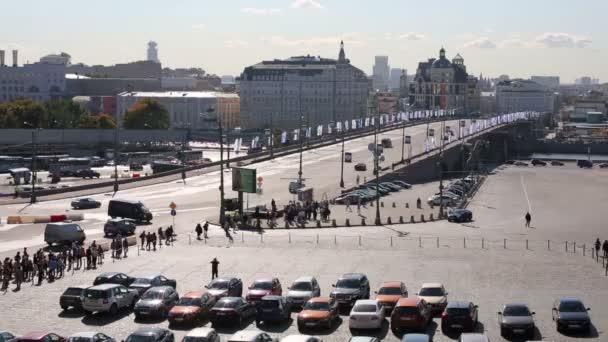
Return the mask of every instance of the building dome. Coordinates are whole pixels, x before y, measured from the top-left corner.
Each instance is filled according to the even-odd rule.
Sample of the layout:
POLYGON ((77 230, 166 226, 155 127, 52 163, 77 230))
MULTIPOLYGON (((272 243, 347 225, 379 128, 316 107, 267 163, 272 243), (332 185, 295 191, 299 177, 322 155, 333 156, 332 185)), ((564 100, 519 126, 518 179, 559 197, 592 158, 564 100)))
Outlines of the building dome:
POLYGON ((447 59, 445 57, 435 60, 432 64, 432 68, 450 68, 452 67, 452 63, 447 59))

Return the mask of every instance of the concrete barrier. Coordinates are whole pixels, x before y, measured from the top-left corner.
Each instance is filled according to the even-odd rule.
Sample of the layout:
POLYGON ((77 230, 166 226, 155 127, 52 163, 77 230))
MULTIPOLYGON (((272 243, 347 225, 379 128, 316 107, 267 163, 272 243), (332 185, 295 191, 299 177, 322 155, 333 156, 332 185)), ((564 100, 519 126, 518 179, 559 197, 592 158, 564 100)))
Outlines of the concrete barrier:
POLYGON ((429 217, 430 222, 431 221, 434 221, 433 213, 431 213, 429 217))
POLYGON ((415 220, 414 215, 411 215, 410 221, 411 223, 415 223, 415 220))
POLYGON ((361 224, 362 226, 366 226, 366 223, 365 218, 361 218, 361 224))
POLYGON ((393 209, 394 208, 396 208, 396 204, 394 201, 392 204, 393 209))
POLYGON ((332 219, 332 227, 335 227, 333 228, 337 227, 337 224, 335 219, 332 219))
POLYGON ((387 219, 387 225, 392 225, 392 221, 390 215, 387 219))
POLYGON ((345 226, 348 227, 350 227, 350 221, 347 217, 345 221, 345 226))
POLYGON ((80 221, 84 220, 84 214, 70 214, 66 215, 62 214, 60 215, 48 215, 26 216, 11 216, 7 217, 7 224, 23 224, 46 223, 58 222, 71 221, 80 221))
POLYGON ((405 203, 405 208, 409 208, 409 203, 405 203))
POLYGON ((425 219, 424 214, 421 214, 421 222, 425 222, 425 219))
POLYGON ((403 216, 399 216, 399 223, 401 224, 405 223, 404 222, 403 216))

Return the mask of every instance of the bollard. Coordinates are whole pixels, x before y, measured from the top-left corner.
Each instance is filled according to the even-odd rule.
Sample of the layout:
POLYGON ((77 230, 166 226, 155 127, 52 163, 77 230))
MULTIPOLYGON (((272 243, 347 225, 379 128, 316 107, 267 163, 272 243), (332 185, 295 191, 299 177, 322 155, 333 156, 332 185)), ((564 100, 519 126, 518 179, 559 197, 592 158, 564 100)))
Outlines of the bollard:
POLYGON ((337 245, 337 237, 338 236, 334 235, 334 245, 337 245))
POLYGON ((334 228, 337 227, 336 220, 334 219, 332 219, 332 225, 334 228))
POLYGON ((371 207, 374 207, 374 201, 371 201, 370 204, 371 207))
POLYGON ((503 239, 503 248, 506 249, 506 239, 503 239))
POLYGON ((583 256, 585 256, 586 250, 586 244, 583 244, 583 256))
POLYGON ((317 228, 321 228, 321 221, 319 220, 317 220, 316 223, 317 228))
POLYGON ((527 238, 526 240, 526 250, 530 249, 529 248, 529 243, 527 238))
POLYGON ((390 246, 393 247, 393 238, 394 237, 390 236, 390 246))
POLYGON ((140 254, 140 248, 137 248, 138 257, 140 254))
POLYGON ((319 235, 317 232, 316 239, 316 243, 318 246, 319 242, 319 235))
POLYGON ((292 241, 291 240, 291 234, 289 231, 288 236, 288 238, 290 245, 292 241))
POLYGON ((393 209, 394 208, 396 208, 396 204, 394 201, 392 204, 393 209))
POLYGON ((467 237, 463 238, 463 245, 466 250, 466 238, 467 237))
POLYGON ((405 208, 409 208, 409 203, 406 202, 405 204, 405 208))
POLYGON ((366 226, 366 223, 365 218, 361 218, 361 224, 362 226, 366 226))
POLYGON ((384 206, 384 202, 382 201, 380 202, 382 209, 384 206))
POLYGON ((390 215, 387 219, 387 225, 392 225, 392 221, 390 215))
POLYGON ((431 221, 434 221, 433 213, 431 213, 429 217, 430 222, 431 221))
POLYGON ((189 245, 191 245, 191 235, 192 234, 188 233, 189 241, 189 245))
POLYGON ((439 238, 438 236, 436 242, 438 243, 436 244, 438 249, 439 247, 439 238))
POLYGON ((358 236, 359 246, 361 246, 361 235, 358 236))
POLYGON ((423 247, 422 246, 422 243, 420 235, 419 237, 419 248, 423 247))
POLYGON ((573 242, 573 251, 576 255, 576 242, 573 242))
POLYGON ((242 243, 244 243, 244 233, 242 232, 241 231, 242 243))
POLYGON ((550 249, 550 240, 547 240, 547 247, 549 251, 550 249))
POLYGON ((424 214, 421 214, 421 222, 425 222, 424 214))
POLYGON ((285 223, 285 229, 289 229, 290 227, 289 228, 289 224, 286 220, 285 223))
POLYGON ((345 221, 345 226, 350 227, 350 221, 347 217, 345 221))
POLYGON ((565 250, 567 253, 568 249, 568 243, 566 240, 565 245, 565 250))
POLYGON ((484 239, 483 237, 481 241, 482 245, 482 249, 485 249, 484 243, 484 239))
POLYGON ((410 221, 411 223, 415 223, 415 220, 414 215, 411 215, 410 221))
POLYGON ((401 224, 405 223, 404 222, 403 216, 399 216, 399 223, 401 224))

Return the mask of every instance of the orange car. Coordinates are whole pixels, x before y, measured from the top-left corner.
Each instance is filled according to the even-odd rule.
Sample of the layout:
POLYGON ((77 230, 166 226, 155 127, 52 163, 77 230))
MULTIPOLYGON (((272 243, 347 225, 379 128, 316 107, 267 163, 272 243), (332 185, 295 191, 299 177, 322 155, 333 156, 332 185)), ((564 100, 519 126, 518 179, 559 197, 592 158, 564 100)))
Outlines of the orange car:
POLYGON ((322 297, 316 297, 309 300, 304 306, 302 310, 298 315, 297 319, 298 329, 301 331, 307 328, 319 327, 323 327, 330 329, 339 317, 338 303, 334 298, 322 297))
POLYGON ((180 298, 178 303, 170 311, 168 315, 169 324, 194 324, 202 321, 208 316, 209 312, 216 302, 216 298, 205 291, 196 291, 187 293, 180 298))
POLYGON ((408 298, 403 298, 398 301, 391 315, 390 322, 391 329, 393 333, 398 334, 402 331, 407 330, 417 330, 421 331, 426 329, 432 319, 432 314, 430 306, 426 302, 425 300, 419 297, 410 297, 408 298))
POLYGON ((391 312, 396 304, 401 298, 408 297, 408 292, 404 282, 392 281, 390 282, 384 282, 376 293, 376 298, 383 306, 387 312, 391 312))

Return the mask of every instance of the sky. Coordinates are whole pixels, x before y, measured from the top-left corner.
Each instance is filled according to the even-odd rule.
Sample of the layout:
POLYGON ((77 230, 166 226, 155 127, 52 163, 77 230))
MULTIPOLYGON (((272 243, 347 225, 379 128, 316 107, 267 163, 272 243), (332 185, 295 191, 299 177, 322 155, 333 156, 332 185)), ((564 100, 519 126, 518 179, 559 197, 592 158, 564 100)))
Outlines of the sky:
POLYGON ((330 58, 337 58, 340 40, 344 40, 346 53, 352 64, 371 74, 374 55, 388 55, 390 67, 407 69, 413 75, 418 62, 437 56, 442 45, 449 59, 460 52, 471 74, 496 77, 502 74, 526 78, 532 75, 560 75, 562 83, 573 83, 577 77, 589 76, 608 82, 608 25, 605 20, 608 9, 608 0, 463 0, 457 1, 443 0, 217 0, 2 0, 0 7, 0 50, 20 49, 20 63, 37 61, 44 54, 64 52, 71 54, 73 63, 98 64, 113 64, 145 59, 148 40, 157 41, 162 66, 177 67, 198 67, 219 75, 239 75, 245 67, 263 60, 310 54, 330 58))

